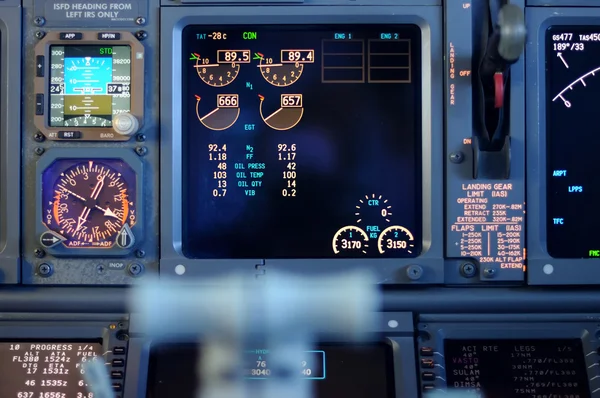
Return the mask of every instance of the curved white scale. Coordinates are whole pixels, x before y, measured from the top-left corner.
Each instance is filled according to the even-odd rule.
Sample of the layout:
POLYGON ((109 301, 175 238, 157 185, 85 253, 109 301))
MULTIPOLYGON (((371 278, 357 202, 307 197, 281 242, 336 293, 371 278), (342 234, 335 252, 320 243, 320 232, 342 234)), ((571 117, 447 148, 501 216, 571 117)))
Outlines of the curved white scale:
POLYGON ((586 85, 583 79, 591 75, 595 75, 596 72, 600 72, 600 67, 597 68, 583 75, 577 79, 575 80, 562 90, 559 94, 554 97, 552 101, 554 102, 555 101, 559 98, 563 99, 563 101, 567 101, 561 96, 568 90, 572 90, 574 85, 575 85, 579 82, 581 82, 581 84, 585 86, 586 85))
POLYGON ((349 225, 351 226, 346 226, 339 229, 334 236, 332 242, 332 247, 333 251, 336 255, 340 253, 339 247, 338 249, 337 242, 338 240, 344 232, 349 231, 355 231, 360 234, 365 242, 368 242, 369 238, 366 232, 362 229, 356 226, 355 226, 349 225))

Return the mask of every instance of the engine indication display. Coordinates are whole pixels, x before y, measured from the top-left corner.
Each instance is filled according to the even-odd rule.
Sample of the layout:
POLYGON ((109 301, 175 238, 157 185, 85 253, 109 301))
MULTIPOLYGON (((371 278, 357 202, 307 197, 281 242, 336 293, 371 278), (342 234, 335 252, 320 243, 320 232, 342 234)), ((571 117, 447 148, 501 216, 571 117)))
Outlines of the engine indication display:
POLYGON ((51 127, 112 127, 113 115, 131 112, 131 50, 129 46, 62 45, 50 47, 50 79, 49 122, 51 127))
POLYGON ((600 258, 600 231, 596 226, 600 221, 600 212, 597 205, 600 200, 600 186, 597 182, 597 177, 600 173, 600 163, 597 159, 597 149, 600 145, 600 137, 593 129, 598 123, 596 99, 600 90, 600 28, 596 26, 553 26, 546 31, 546 133, 547 213, 546 217, 548 254, 556 258, 600 258))
POLYGON ((243 27, 245 28, 189 26, 182 31, 182 128, 183 212, 182 251, 186 257, 195 259, 406 258, 419 256, 421 249, 421 105, 421 29, 416 25, 304 26, 277 26, 243 27))
POLYGON ((43 224, 48 228, 40 237, 41 244, 48 248, 61 245, 69 249, 107 249, 114 248, 127 249, 133 246, 135 239, 131 229, 136 223, 136 175, 129 165, 119 159, 59 159, 44 171, 42 177, 42 194, 43 224))

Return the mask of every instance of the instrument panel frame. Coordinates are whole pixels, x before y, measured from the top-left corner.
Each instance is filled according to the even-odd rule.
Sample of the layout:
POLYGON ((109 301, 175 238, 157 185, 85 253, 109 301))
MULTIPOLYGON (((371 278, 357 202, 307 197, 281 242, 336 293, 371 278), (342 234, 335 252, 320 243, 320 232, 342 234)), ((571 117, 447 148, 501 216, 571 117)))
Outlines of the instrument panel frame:
POLYGON ((82 36, 81 40, 60 40, 61 32, 55 31, 47 34, 35 47, 34 53, 36 57, 41 56, 45 57, 43 76, 34 76, 34 92, 44 95, 42 115, 34 115, 34 122, 36 127, 52 140, 72 141, 72 139, 63 139, 56 137, 59 131, 81 131, 81 138, 77 141, 129 141, 132 137, 116 133, 112 127, 53 127, 49 124, 50 110, 49 104, 50 100, 49 84, 51 59, 50 46, 85 46, 89 45, 126 46, 130 47, 130 112, 139 122, 138 130, 143 127, 144 119, 144 85, 145 79, 144 54, 145 50, 143 45, 130 33, 126 31, 109 32, 120 34, 121 38, 117 40, 96 40, 97 35, 102 31, 69 31, 69 33, 80 33, 82 36), (107 134, 112 134, 112 138, 101 138, 107 134))
POLYGON ((529 28, 526 52, 529 59, 526 65, 526 79, 528 83, 526 91, 526 106, 530 111, 526 113, 527 175, 527 208, 532 210, 527 211, 527 272, 529 285, 577 285, 592 284, 600 279, 599 259, 559 259, 551 257, 547 250, 547 213, 546 120, 546 87, 546 69, 545 32, 551 25, 600 25, 600 8, 590 8, 585 10, 585 16, 582 16, 582 8, 527 8, 526 23, 529 28))
POLYGON ((19 1, 9 1, 0 3, 0 284, 14 284, 20 282, 20 215, 21 211, 20 200, 20 184, 21 162, 20 157, 21 121, 21 101, 13 98, 20 98, 21 88, 21 57, 15 54, 21 54, 22 21, 22 11, 19 1))
POLYGON ((582 355, 587 369, 590 392, 600 387, 600 371, 596 366, 598 362, 598 348, 600 341, 598 337, 599 319, 597 315, 571 314, 471 314, 456 315, 444 314, 423 314, 418 317, 417 333, 421 336, 418 340, 417 352, 423 347, 431 347, 434 351, 434 359, 442 360, 442 365, 430 370, 436 374, 436 386, 442 387, 435 390, 444 389, 445 385, 444 340, 449 339, 455 339, 468 341, 480 338, 503 340, 536 339, 580 339, 583 347, 582 355), (444 386, 440 385, 440 380, 444 382, 444 386))
MULTIPOLYGON (((383 342, 392 346, 395 398, 413 398, 419 396, 417 383, 414 376, 416 372, 415 347, 413 317, 411 313, 401 312, 381 312, 376 315, 377 324, 372 325, 369 338, 364 343, 379 343, 383 342)), ((147 388, 151 348, 153 341, 144 336, 144 331, 136 328, 136 313, 131 313, 130 332, 128 363, 124 397, 145 397, 147 393, 147 388)), ((339 337, 335 338, 328 337, 319 340, 325 343, 341 343, 348 341, 339 337)))
POLYGON ((305 6, 253 7, 169 7, 161 9, 161 91, 160 108, 162 123, 161 146, 161 250, 161 275, 196 278, 237 269, 252 277, 265 274, 268 268, 273 267, 306 273, 341 270, 368 265, 376 274, 378 281, 385 284, 412 283, 443 283, 444 260, 443 229, 443 82, 442 8, 427 6, 373 6, 368 8, 347 6, 305 6), (190 24, 204 25, 241 26, 276 24, 305 24, 308 19, 312 25, 327 24, 415 24, 421 28, 422 52, 421 106, 422 110, 422 211, 422 252, 419 257, 408 259, 330 259, 283 260, 276 259, 210 260, 187 259, 182 252, 182 130, 180 112, 182 103, 180 86, 182 81, 181 36, 183 29, 190 24), (407 271, 412 270, 411 265, 419 265, 422 275, 418 278, 411 278, 407 271))

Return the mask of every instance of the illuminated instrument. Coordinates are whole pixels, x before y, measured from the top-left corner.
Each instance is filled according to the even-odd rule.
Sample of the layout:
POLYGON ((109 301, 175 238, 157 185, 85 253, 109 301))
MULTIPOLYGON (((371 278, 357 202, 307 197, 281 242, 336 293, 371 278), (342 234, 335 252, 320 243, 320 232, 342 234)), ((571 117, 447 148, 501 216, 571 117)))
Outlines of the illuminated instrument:
POLYGON ((268 57, 261 53, 256 53, 254 58, 259 60, 258 67, 263 78, 268 82, 274 86, 281 87, 286 87, 295 83, 301 76, 304 70, 304 65, 314 63, 315 57, 315 50, 296 50, 282 49, 280 52, 280 58, 276 59, 268 57))
POLYGON ((130 249, 136 241, 131 229, 137 222, 136 203, 136 176, 134 171, 121 160, 111 159, 70 159, 57 161, 44 172, 42 179, 43 222, 49 231, 42 234, 40 240, 42 245, 48 248, 61 244, 65 247, 73 249, 78 248, 109 249, 116 246, 121 249, 130 249))

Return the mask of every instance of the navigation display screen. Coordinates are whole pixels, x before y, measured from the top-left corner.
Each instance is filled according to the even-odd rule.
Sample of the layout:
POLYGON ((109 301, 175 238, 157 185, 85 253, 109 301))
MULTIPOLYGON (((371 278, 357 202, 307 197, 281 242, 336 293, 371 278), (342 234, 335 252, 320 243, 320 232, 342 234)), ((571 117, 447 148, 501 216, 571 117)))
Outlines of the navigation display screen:
POLYGON ((0 342, 0 398, 37 398, 41 397, 86 398, 94 398, 88 392, 81 373, 81 362, 95 360, 99 357, 102 361, 102 344, 95 342, 0 342))
POLYGON ((470 340, 446 340, 444 346, 446 377, 448 389, 478 392, 484 398, 559 397, 590 398, 587 369, 581 339, 540 340, 470 340))
POLYGON ((415 25, 287 26, 234 27, 187 26, 182 33, 183 63, 182 79, 183 191, 183 252, 188 258, 209 259, 276 258, 394 258, 419 256, 421 249, 421 31, 415 25))
POLYGON ((62 46, 50 46, 50 98, 49 102, 50 110, 49 127, 111 127, 113 115, 130 112, 131 100, 131 50, 129 46, 66 45, 62 46))
POLYGON ((600 26, 553 26, 546 31, 546 131, 539 134, 546 134, 547 148, 547 251, 553 258, 600 258, 600 230, 596 227, 600 222, 600 185, 597 181, 600 170, 600 163, 597 159, 600 137, 595 127, 598 121, 596 99, 600 91, 600 26))
MULTIPOLYGON (((297 362, 298 374, 314 385, 315 398, 343 397, 348 398, 391 398, 395 397, 392 350, 390 345, 382 343, 370 345, 320 345, 313 350, 307 351, 297 362)), ((190 344, 154 346, 151 351, 147 393, 147 398, 194 398, 197 386, 200 386, 196 370, 198 346, 190 344)), ((250 385, 260 386, 254 383, 267 383, 272 374, 269 364, 270 351, 266 349, 249 349, 242 354, 244 377, 250 385)))

